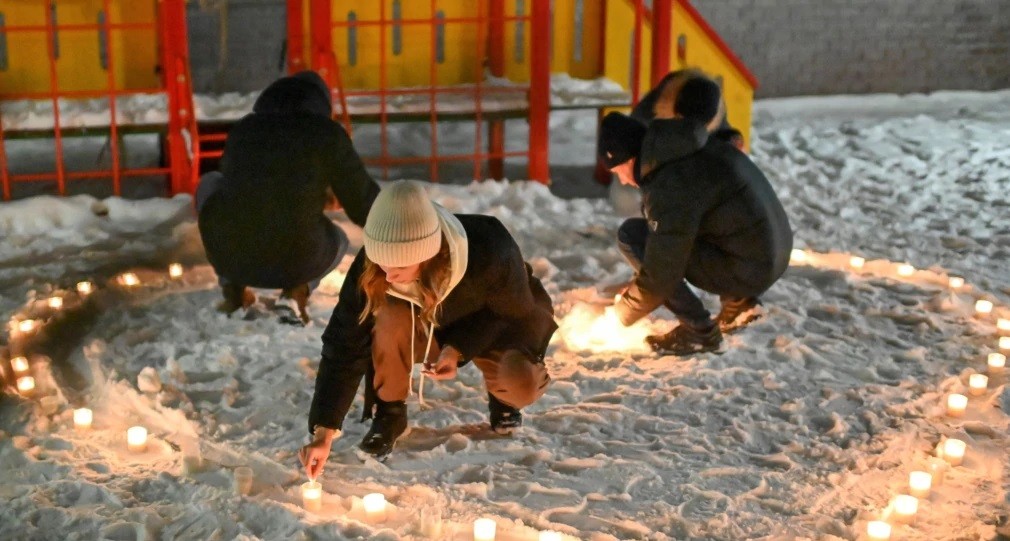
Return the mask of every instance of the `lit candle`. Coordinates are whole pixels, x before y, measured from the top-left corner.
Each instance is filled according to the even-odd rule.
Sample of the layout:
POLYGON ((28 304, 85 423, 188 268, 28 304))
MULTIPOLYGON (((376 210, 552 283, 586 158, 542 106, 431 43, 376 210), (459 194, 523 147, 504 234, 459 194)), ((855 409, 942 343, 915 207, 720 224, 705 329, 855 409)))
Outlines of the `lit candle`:
POLYGON ((539 533, 539 541, 562 541, 562 534, 558 532, 552 531, 543 531, 539 533))
POLYGON ((897 272, 899 276, 907 277, 912 276, 916 270, 915 267, 909 264, 901 264, 898 268, 897 272))
POLYGON ((83 281, 76 284, 76 288, 79 294, 86 296, 93 292, 94 288, 93 284, 88 281, 83 281))
POLYGON ((474 541, 494 541, 496 534, 496 524, 494 520, 486 518, 475 519, 473 526, 473 537, 474 541))
POLYGON ((17 326, 18 330, 22 333, 28 333, 35 329, 36 321, 31 319, 19 321, 17 326))
POLYGON ((897 495, 894 500, 894 508, 896 520, 901 523, 908 524, 912 523, 918 508, 918 498, 908 495, 897 495))
POLYGON ((955 290, 959 289, 964 286, 965 282, 963 277, 955 276, 951 276, 949 279, 949 287, 955 290))
POLYGON ((1010 336, 1001 336, 998 343, 1001 350, 1010 351, 1010 336))
POLYGON ((1004 370, 1006 362, 1006 355, 999 353, 989 353, 987 362, 990 373, 998 373, 1004 370))
POLYGON ((968 399, 965 395, 959 394, 952 394, 948 396, 947 403, 947 414, 951 417, 961 417, 965 412, 968 403, 968 399))
POLYGON ((321 509, 322 487, 320 483, 315 481, 309 481, 302 484, 301 487, 303 506, 307 511, 317 512, 321 509))
POLYGON ((805 251, 800 249, 793 249, 791 252, 791 261, 798 263, 806 262, 807 258, 807 255, 805 251))
POLYGON ((248 495, 251 491, 253 480, 253 470, 250 468, 245 466, 235 467, 233 474, 233 487, 237 495, 243 496, 248 495))
POLYGON ((869 541, 886 541, 890 540, 891 534, 891 525, 883 521, 870 521, 867 525, 867 533, 869 541))
POLYGON ((182 277, 183 273, 183 265, 176 263, 174 263, 169 266, 169 273, 170 277, 174 278, 178 278, 182 277))
POLYGON ((386 501, 384 495, 380 493, 370 493, 363 497, 363 505, 366 513, 366 517, 369 522, 375 523, 384 521, 386 517, 386 501))
POLYGON ((976 301, 975 308, 977 314, 982 315, 987 315, 991 313, 993 309, 993 303, 990 301, 981 299, 976 301))
POLYGON ((147 429, 141 426, 135 426, 128 429, 127 434, 127 440, 128 448, 131 452, 138 453, 145 452, 147 445, 147 429))
POLYGON ((121 275, 119 280, 121 284, 132 287, 137 285, 141 282, 138 277, 135 273, 125 273, 121 275))
POLYGON ((30 367, 29 363, 26 357, 22 356, 18 356, 11 359, 11 364, 13 371, 17 374, 22 374, 28 371, 30 367))
POLYGON ((1010 332, 1010 319, 1004 318, 999 318, 997 321, 997 329, 1001 331, 1005 331, 1010 332))
POLYGON ((932 483, 932 476, 929 472, 923 471, 912 471, 909 476, 909 484, 910 494, 918 498, 927 498, 930 492, 932 483))
POLYGON ((63 306, 64 302, 62 297, 55 296, 48 299, 48 305, 51 309, 56 310, 60 310, 63 306))
POLYGON ((865 258, 858 256, 852 256, 849 262, 850 266, 855 269, 862 269, 865 264, 865 258))
POLYGON ((927 469, 931 476, 931 486, 939 486, 943 484, 944 479, 946 472, 950 467, 948 463, 942 459, 933 457, 929 459, 927 469))
POLYGON ((978 396, 983 394, 986 392, 988 385, 988 377, 983 374, 972 374, 969 378, 969 384, 971 395, 978 396))
POLYGON ((33 377, 29 376, 23 376, 17 379, 17 388, 20 393, 25 396, 30 396, 34 392, 35 386, 35 381, 33 377))
POLYGON ((963 461, 966 449, 966 444, 964 441, 957 439, 949 439, 944 442, 943 452, 944 450, 944 459, 952 466, 959 466, 963 461))
POLYGON ((75 429, 82 431, 88 430, 92 427, 93 419, 93 413, 91 409, 87 408, 79 408, 74 410, 73 417, 75 429))

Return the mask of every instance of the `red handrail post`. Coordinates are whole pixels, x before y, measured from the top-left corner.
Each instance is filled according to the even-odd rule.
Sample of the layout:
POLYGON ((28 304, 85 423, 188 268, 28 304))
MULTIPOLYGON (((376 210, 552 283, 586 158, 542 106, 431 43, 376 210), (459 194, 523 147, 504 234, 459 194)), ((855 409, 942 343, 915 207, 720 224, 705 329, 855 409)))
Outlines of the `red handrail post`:
POLYGON ((672 36, 672 14, 673 4, 672 0, 653 0, 653 16, 651 70, 651 86, 655 87, 670 70, 670 63, 672 36))
POLYGON ((529 178, 545 184, 549 183, 549 136, 550 92, 550 28, 550 0, 532 0, 532 18, 530 42, 531 56, 530 67, 531 71, 529 97, 529 178))
POLYGON ((287 73, 293 74, 305 69, 304 46, 303 0, 287 0, 286 6, 287 16, 287 73))
MULTIPOLYGON (((489 68, 492 77, 503 77, 505 70, 505 0, 489 0, 488 60, 489 68)), ((504 151, 505 147, 504 122, 501 118, 491 118, 488 123, 488 175, 495 180, 502 180, 504 176, 504 151)))
POLYGON ((199 153, 198 146, 198 135, 195 131, 195 112, 191 110, 192 96, 188 70, 188 47, 184 0, 163 0, 159 2, 159 32, 161 36, 162 68, 168 103, 169 121, 168 133, 170 176, 170 187, 172 194, 194 192, 198 183, 199 168, 196 162, 199 153), (193 148, 192 162, 187 154, 187 142, 183 132, 188 129, 190 142, 193 148))

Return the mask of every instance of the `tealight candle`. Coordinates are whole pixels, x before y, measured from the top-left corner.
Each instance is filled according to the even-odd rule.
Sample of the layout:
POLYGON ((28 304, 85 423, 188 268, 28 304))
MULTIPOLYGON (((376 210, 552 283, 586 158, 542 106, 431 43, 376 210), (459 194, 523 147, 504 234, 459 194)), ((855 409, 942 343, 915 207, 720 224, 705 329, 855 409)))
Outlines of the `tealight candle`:
POLYGON ((74 410, 73 417, 75 429, 82 431, 88 430, 92 427, 93 419, 93 413, 91 409, 87 408, 79 408, 74 410))
POLYGON ((909 264, 901 264, 898 268, 897 272, 899 276, 907 277, 912 276, 915 272, 915 267, 909 264))
POLYGON ((988 356, 987 362, 990 373, 996 373, 1001 372, 1004 370, 1006 363, 1006 355, 999 353, 990 353, 988 356))
POLYGON ((952 466, 957 466, 962 463, 966 450, 966 444, 964 441, 957 439, 949 439, 944 442, 943 450, 944 452, 944 459, 952 466))
POLYGON ((473 526, 473 537, 474 541, 494 541, 496 534, 496 524, 494 520, 487 518, 479 518, 474 521, 473 526))
POLYGON ((951 276, 949 279, 949 288, 956 290, 961 288, 965 285, 965 281, 963 277, 955 276, 951 276))
POLYGON ((375 523, 384 521, 386 517, 386 501, 384 495, 380 493, 371 493, 364 496, 363 501, 366 517, 369 522, 375 523))
POLYGON ((138 285, 140 282, 139 277, 134 273, 125 273, 121 275, 119 280, 121 284, 125 285, 130 287, 138 285))
POLYGON ((253 482, 253 472, 252 468, 245 466, 235 467, 233 474, 233 480, 235 493, 242 496, 248 495, 251 491, 253 482))
POLYGON ((1010 332, 1010 319, 1004 318, 999 318, 997 321, 997 330, 1002 331, 1010 332))
POLYGON ((539 541, 562 541, 562 534, 558 532, 552 531, 543 531, 539 533, 539 541))
POLYGON ((183 274, 183 265, 176 263, 172 263, 174 264, 169 265, 169 273, 170 277, 175 278, 180 278, 183 274))
POLYGON ((17 323, 18 330, 22 333, 28 333, 35 329, 36 325, 36 321, 32 319, 23 320, 17 323))
POLYGON ((959 394, 952 394, 948 396, 947 403, 947 414, 951 417, 961 417, 965 412, 968 403, 968 399, 965 395, 959 394))
POLYGON ((894 504, 893 508, 895 513, 896 520, 901 523, 908 524, 912 523, 918 508, 918 498, 908 495, 897 495, 894 500, 894 504))
POLYGON ((93 284, 88 281, 83 281, 76 284, 76 288, 79 294, 86 296, 93 292, 94 288, 93 284))
POLYGON ((309 481, 302 484, 301 489, 303 506, 307 511, 318 512, 321 508, 322 488, 321 483, 314 481, 309 481))
POLYGON ((912 471, 909 476, 909 484, 910 494, 917 498, 927 498, 930 492, 932 483, 932 476, 929 472, 923 471, 912 471))
POLYGON ((998 342, 1000 350, 1010 351, 1010 336, 1004 336, 1000 337, 998 342))
POLYGON ((993 303, 990 301, 981 299, 976 301, 975 308, 977 314, 982 315, 987 315, 991 313, 993 309, 993 303))
POLYGON ((141 426, 135 426, 128 429, 127 434, 127 440, 128 448, 131 452, 138 453, 145 452, 147 445, 147 429, 141 426))
POLYGON ((791 257, 790 257, 793 262, 802 263, 807 260, 807 255, 805 251, 800 249, 793 249, 791 252, 791 257))
POLYGON ((889 523, 882 521, 870 521, 867 525, 867 536, 870 541, 886 541, 890 540, 892 527, 889 523))
POLYGON ((62 297, 55 296, 48 299, 48 305, 51 309, 56 310, 60 310, 63 306, 64 302, 62 297))
POLYGON ((972 374, 969 378, 970 393, 975 396, 983 395, 986 391, 988 386, 988 377, 983 374, 972 374))
POLYGON ((849 262, 850 266, 855 269, 862 269, 865 264, 865 258, 858 256, 851 256, 849 262))
POLYGON ((17 374, 22 374, 26 372, 30 369, 29 363, 26 357, 22 356, 18 356, 11 359, 11 364, 13 371, 17 374))
POLYGON ((931 486, 939 486, 943 484, 945 475, 950 466, 947 462, 940 458, 934 458, 929 459, 927 469, 931 476, 931 486))
POLYGON ((20 393, 25 396, 30 396, 34 391, 36 386, 34 378, 30 376, 23 376, 17 379, 17 388, 20 393))

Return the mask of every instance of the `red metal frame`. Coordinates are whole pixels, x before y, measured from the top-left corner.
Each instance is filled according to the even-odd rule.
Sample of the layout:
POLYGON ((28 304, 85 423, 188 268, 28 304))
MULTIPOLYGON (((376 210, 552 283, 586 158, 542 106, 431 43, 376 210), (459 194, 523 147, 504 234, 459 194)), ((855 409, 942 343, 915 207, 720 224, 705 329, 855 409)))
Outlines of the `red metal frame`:
POLYGON ((49 77, 49 88, 47 92, 0 93, 0 100, 46 99, 52 101, 53 113, 52 137, 55 155, 55 171, 47 173, 15 174, 10 173, 6 149, 7 134, 0 123, 0 180, 3 200, 10 200, 14 183, 22 182, 55 181, 59 195, 66 195, 68 180, 111 178, 114 195, 121 195, 122 180, 127 177, 158 175, 169 176, 172 193, 187 191, 192 187, 189 176, 192 169, 182 130, 189 129, 195 152, 196 138, 195 121, 192 114, 192 94, 189 77, 184 0, 159 0, 154 21, 139 23, 111 23, 112 0, 103 0, 102 7, 107 16, 103 24, 53 24, 50 15, 51 1, 39 0, 39 6, 44 12, 45 25, 17 25, 4 27, 4 33, 45 33, 47 48, 45 60, 49 77), (119 137, 122 127, 117 120, 117 97, 143 93, 166 93, 169 106, 169 123, 167 135, 169 167, 129 168, 123 166, 119 137), (59 99, 99 97, 108 99, 111 169, 67 171, 63 153, 65 132, 59 109, 59 99), (104 52, 108 61, 106 88, 73 91, 60 89, 53 38, 56 31, 104 31, 107 37, 104 52), (115 74, 115 50, 112 37, 113 31, 150 30, 160 47, 162 70, 162 85, 157 88, 118 90, 115 74))

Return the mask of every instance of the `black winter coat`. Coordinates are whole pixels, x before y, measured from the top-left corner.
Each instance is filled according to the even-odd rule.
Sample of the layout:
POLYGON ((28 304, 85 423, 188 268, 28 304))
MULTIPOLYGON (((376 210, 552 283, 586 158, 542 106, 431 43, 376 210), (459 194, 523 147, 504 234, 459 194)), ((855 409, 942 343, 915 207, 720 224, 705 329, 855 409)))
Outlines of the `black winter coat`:
MULTIPOLYGON (((462 279, 438 307, 435 338, 442 347, 450 345, 460 351, 464 360, 469 360, 495 350, 519 349, 541 363, 551 337, 556 330, 551 299, 523 259, 519 247, 498 218, 479 215, 456 215, 467 233, 468 263, 462 279)), ((339 301, 323 334, 323 349, 309 417, 309 432, 317 426, 339 429, 353 401, 361 380, 372 364, 371 346, 374 317, 370 316, 362 323, 357 322, 367 300, 359 284, 366 254, 361 250, 350 268, 339 297, 339 301)))
POLYGON ((289 288, 318 278, 331 266, 339 248, 340 237, 335 225, 323 214, 327 187, 331 188, 351 220, 362 226, 379 188, 366 171, 345 130, 331 119, 329 90, 315 72, 304 72, 295 76, 280 79, 268 87, 257 100, 253 111, 229 130, 221 163, 222 187, 205 202, 199 216, 199 227, 209 260, 218 273, 237 284, 269 288, 289 288))
POLYGON ((642 146, 641 162, 643 209, 650 228, 642 269, 624 297, 632 309, 627 319, 634 321, 651 312, 670 296, 683 278, 708 291, 741 297, 758 295, 772 285, 787 269, 792 245, 792 233, 786 213, 765 176, 747 156, 725 141, 707 135, 705 127, 687 120, 653 120, 642 146), (708 267, 691 269, 695 276, 685 276, 698 250, 706 250, 708 267))

